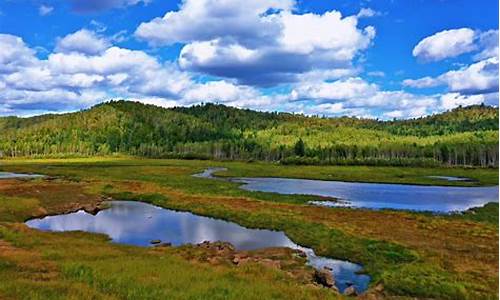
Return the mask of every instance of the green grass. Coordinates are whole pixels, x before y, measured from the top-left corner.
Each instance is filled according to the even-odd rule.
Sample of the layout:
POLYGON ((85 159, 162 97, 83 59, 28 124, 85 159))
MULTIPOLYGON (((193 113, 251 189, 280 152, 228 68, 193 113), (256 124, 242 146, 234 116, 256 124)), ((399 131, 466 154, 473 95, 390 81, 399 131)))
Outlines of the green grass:
POLYGON ((489 204, 460 215, 434 215, 421 213, 320 208, 302 205, 315 197, 252 192, 239 189, 238 184, 225 181, 196 178, 191 175, 212 166, 226 167, 230 171, 217 174, 225 176, 265 176, 422 184, 438 184, 493 185, 498 179, 498 172, 488 169, 441 169, 366 167, 301 167, 269 165, 257 163, 135 159, 125 157, 63 160, 5 160, 0 170, 40 173, 67 179, 56 181, 33 180, 14 191, 0 185, 0 239, 22 249, 42 255, 42 260, 55 264, 58 276, 50 284, 30 283, 24 279, 17 262, 0 257, 0 278, 16 278, 8 283, 0 284, 0 295, 16 298, 42 298, 55 299, 58 293, 76 298, 104 297, 125 299, 142 298, 200 299, 205 297, 225 299, 242 298, 274 298, 292 294, 304 299, 326 297, 323 289, 317 290, 286 279, 282 273, 253 266, 245 270, 222 266, 215 267, 184 260, 178 248, 155 256, 147 249, 108 244, 103 236, 78 233, 53 234, 19 230, 16 223, 24 220, 43 208, 50 213, 60 211, 65 204, 76 202, 74 195, 79 195, 80 204, 97 195, 107 195, 117 199, 142 201, 169 208, 227 220, 249 227, 282 230, 295 242, 313 249, 320 255, 343 259, 363 264, 365 272, 372 276, 372 287, 379 283, 385 286, 386 296, 421 297, 441 299, 485 299, 498 298, 496 287, 498 279, 498 204, 489 204), (426 179, 428 175, 464 176, 476 179, 477 183, 450 183, 426 179), (185 285, 189 280, 204 283, 185 285))
POLYGON ((482 207, 472 208, 465 212, 461 215, 457 215, 451 216, 461 219, 469 220, 478 222, 482 222, 491 224, 498 227, 499 221, 499 203, 488 203, 482 207))
POLYGON ((217 266, 185 260, 181 255, 181 249, 149 249, 108 244, 103 236, 81 233, 40 234, 33 231, 20 233, 10 226, 0 226, 2 239, 18 245, 17 251, 1 253, 0 258, 0 296, 17 299, 208 299, 283 299, 292 294, 297 299, 336 299, 335 295, 326 289, 311 288, 291 280, 280 272, 257 265, 250 265, 244 268, 236 268, 224 265, 217 266))
POLYGON ((406 184, 457 186, 485 186, 498 185, 498 169, 492 168, 482 168, 440 167, 430 168, 408 167, 345 166, 290 166, 273 163, 255 162, 249 163, 243 162, 193 160, 175 160, 135 158, 124 156, 111 157, 79 158, 61 160, 55 159, 35 159, 27 160, 23 159, 5 160, 0 160, 0 170, 3 166, 42 165, 46 168, 69 167, 89 166, 98 167, 114 166, 129 167, 145 166, 150 167, 168 167, 187 170, 191 172, 200 172, 209 167, 224 167, 229 170, 215 173, 223 177, 282 177, 327 180, 335 180, 359 182, 393 183, 406 184), (473 182, 461 181, 448 181, 430 178, 427 176, 450 176, 471 178, 473 182))

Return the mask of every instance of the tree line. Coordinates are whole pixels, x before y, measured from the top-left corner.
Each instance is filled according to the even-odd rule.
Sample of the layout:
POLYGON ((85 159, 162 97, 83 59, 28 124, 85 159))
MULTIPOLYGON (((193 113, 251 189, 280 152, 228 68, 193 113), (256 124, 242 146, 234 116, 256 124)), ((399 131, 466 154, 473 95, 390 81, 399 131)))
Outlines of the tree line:
POLYGON ((486 106, 463 107, 442 114, 411 120, 380 121, 367 119, 310 117, 286 113, 269 113, 238 109, 215 104, 207 104, 184 108, 167 109, 128 101, 112 101, 80 112, 58 115, 49 115, 26 118, 9 117, 0 119, 0 157, 44 157, 108 155, 118 153, 157 158, 248 160, 276 161, 285 164, 348 164, 434 166, 438 165, 498 167, 498 109, 486 106))

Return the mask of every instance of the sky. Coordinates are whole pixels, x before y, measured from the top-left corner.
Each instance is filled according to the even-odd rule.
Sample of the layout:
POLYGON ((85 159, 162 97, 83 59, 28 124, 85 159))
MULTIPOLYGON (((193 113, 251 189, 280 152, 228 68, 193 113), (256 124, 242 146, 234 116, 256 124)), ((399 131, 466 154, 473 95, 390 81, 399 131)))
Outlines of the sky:
POLYGON ((499 75, 498 32, 499 1, 495 0, 360 0, 179 0, 0 0, 0 115, 28 116, 81 110, 111 99, 127 99, 166 107, 191 105, 210 102, 263 111, 279 111, 326 116, 353 116, 367 118, 392 119, 413 118, 441 112, 457 107, 483 103, 498 106, 499 75))

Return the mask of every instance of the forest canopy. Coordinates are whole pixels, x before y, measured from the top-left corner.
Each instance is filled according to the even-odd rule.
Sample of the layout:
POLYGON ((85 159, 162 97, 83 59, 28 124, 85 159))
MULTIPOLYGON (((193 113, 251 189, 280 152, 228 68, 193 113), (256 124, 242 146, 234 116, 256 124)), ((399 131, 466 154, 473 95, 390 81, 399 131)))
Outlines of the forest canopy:
POLYGON ((481 105, 460 107, 444 113, 410 120, 385 121, 347 117, 331 118, 271 112, 259 112, 246 109, 239 109, 217 104, 205 104, 189 107, 165 108, 128 101, 110 101, 79 112, 57 115, 45 115, 27 118, 11 117, 0 118, 0 157, 45 157, 106 155, 118 153, 158 158, 253 160, 274 161, 286 164, 344 164, 432 166, 436 165, 498 167, 498 108, 481 105))

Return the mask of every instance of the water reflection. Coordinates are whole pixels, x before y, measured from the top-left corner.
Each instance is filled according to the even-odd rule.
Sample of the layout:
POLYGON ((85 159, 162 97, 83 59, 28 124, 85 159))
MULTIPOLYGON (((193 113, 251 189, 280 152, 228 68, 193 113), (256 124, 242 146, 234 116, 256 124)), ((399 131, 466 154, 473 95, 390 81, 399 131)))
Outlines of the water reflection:
POLYGON ((202 178, 217 179, 222 179, 224 178, 220 178, 213 175, 216 172, 223 171, 227 171, 227 168, 219 167, 210 167, 212 168, 207 168, 207 169, 200 173, 194 174, 191 176, 196 177, 202 178))
POLYGON ((380 209, 385 208, 440 212, 463 211, 473 207, 482 206, 489 202, 498 202, 498 187, 460 187, 428 186, 346 182, 279 178, 242 178, 233 180, 244 184, 240 187, 245 190, 271 192, 283 194, 303 194, 339 198, 341 203, 325 201, 311 202, 314 204, 330 206, 344 206, 380 209))
POLYGON ((0 179, 4 179, 23 178, 34 178, 43 177, 43 175, 31 174, 25 174, 6 172, 0 172, 0 179))
POLYGON ((464 177, 446 176, 425 176, 428 178, 440 180, 449 181, 459 181, 470 182, 474 181, 473 179, 464 177))
POLYGON ((355 274, 362 269, 359 265, 345 261, 330 259, 316 256, 313 250, 299 246, 292 241, 282 232, 276 231, 245 228, 235 223, 195 215, 190 213, 174 211, 139 202, 127 201, 112 201, 109 209, 101 211, 95 216, 82 211, 64 215, 46 217, 42 219, 35 219, 25 222, 30 227, 50 231, 82 231, 107 234, 113 242, 118 243, 142 246, 149 246, 151 240, 159 240, 177 245, 200 243, 204 241, 226 241, 231 243, 239 250, 251 250, 268 247, 288 247, 305 251, 312 266, 319 268, 326 266, 331 268, 340 291, 344 290, 351 282, 359 292, 367 289, 370 276, 355 274))

